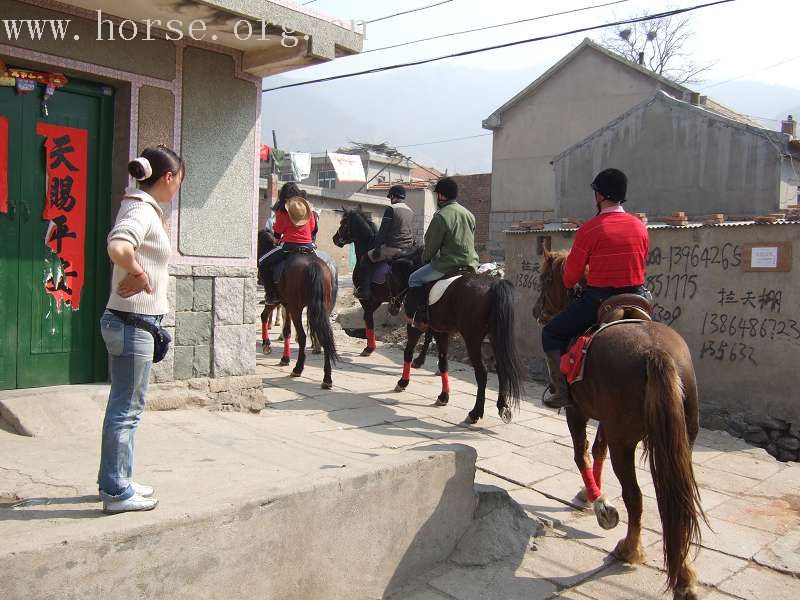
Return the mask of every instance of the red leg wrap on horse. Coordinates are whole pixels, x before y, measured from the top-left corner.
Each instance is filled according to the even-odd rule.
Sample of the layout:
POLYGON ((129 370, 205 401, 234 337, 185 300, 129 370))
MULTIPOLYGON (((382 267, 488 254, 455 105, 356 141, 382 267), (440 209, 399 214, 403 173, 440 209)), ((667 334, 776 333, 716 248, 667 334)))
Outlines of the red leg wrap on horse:
POLYGON ((369 348, 374 349, 376 348, 376 344, 375 331, 372 329, 367 328, 366 333, 368 345, 369 348))
POLYGON ((442 391, 449 394, 450 392, 450 387, 448 373, 446 372, 442 372, 441 374, 442 386, 442 391))
POLYGON ((404 362, 404 365, 402 379, 406 380, 410 380, 411 370, 411 362, 404 362))
POLYGON ((601 494, 601 493, 595 481, 591 468, 587 468, 580 471, 585 485, 587 498, 590 502, 594 502, 601 494))
POLYGON ((290 348, 291 342, 290 338, 287 336, 284 340, 284 344, 283 357, 287 358, 291 356, 291 352, 290 348))
POLYGON ((594 479, 598 489, 602 490, 602 476, 604 461, 604 459, 595 459, 593 463, 593 468, 592 468, 594 479))
POLYGON ((268 323, 266 322, 262 322, 262 341, 267 341, 269 338, 269 333, 270 327, 268 323))

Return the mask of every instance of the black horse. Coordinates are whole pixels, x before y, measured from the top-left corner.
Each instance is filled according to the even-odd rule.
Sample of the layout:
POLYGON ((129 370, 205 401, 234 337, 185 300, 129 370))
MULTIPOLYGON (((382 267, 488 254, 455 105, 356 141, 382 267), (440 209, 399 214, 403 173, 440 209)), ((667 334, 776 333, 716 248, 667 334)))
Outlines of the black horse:
MULTIPOLYGON (((408 279, 411 273, 421 265, 422 248, 415 248, 410 254, 393 259, 384 284, 372 283, 370 299, 364 301, 360 300, 363 309, 367 340, 367 347, 362 351, 361 356, 370 356, 376 348, 374 325, 374 313, 383 302, 389 302, 389 312, 393 315, 398 315, 408 288, 408 279)), ((353 242, 357 259, 357 266, 353 274, 354 287, 358 288, 361 261, 370 260, 367 254, 374 247, 377 234, 377 228, 368 216, 358 209, 348 210, 344 209, 339 228, 333 237, 334 244, 341 247, 353 242)), ((422 349, 418 357, 412 363, 416 369, 424 364, 432 338, 432 333, 428 332, 425 337, 422 349)))

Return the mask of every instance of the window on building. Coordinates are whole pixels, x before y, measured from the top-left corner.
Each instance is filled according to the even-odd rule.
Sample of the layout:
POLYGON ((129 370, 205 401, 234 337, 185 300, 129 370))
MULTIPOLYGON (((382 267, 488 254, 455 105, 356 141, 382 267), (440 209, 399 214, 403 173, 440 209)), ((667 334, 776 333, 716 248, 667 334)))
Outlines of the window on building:
POLYGON ((318 173, 318 186, 322 188, 334 189, 336 186, 336 171, 332 169, 327 169, 325 170, 320 170, 318 173))

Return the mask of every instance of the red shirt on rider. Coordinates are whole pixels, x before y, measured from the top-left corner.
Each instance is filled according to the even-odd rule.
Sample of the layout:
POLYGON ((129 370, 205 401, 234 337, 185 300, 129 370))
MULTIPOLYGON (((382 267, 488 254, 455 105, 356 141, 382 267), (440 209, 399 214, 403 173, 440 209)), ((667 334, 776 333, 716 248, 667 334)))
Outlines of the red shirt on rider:
POLYGON ((639 286, 645 282, 645 268, 649 245, 649 238, 646 226, 636 217, 625 212, 621 204, 601 210, 599 215, 584 223, 579 229, 566 262, 563 278, 565 287, 572 288, 581 280, 588 265, 587 286, 597 288, 623 288, 639 286))
POLYGON ((292 223, 286 210, 281 209, 277 211, 273 231, 281 236, 282 243, 303 244, 311 244, 313 240, 312 236, 316 223, 316 218, 312 210, 309 221, 304 225, 297 226, 292 223))

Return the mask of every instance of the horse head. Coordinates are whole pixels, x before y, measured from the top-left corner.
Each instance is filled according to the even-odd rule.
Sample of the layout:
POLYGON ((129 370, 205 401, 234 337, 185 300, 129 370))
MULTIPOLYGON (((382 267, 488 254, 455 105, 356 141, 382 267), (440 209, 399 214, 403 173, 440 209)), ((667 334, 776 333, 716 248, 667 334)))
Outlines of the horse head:
POLYGON ((539 287, 540 292, 533 309, 533 316, 540 324, 548 322, 566 307, 569 301, 568 292, 563 283, 563 273, 568 251, 549 252, 545 249, 540 266, 539 287))
POLYGON ((371 244, 377 233, 377 229, 370 219, 361 210, 357 209, 348 210, 343 208, 343 215, 340 221, 340 225, 337 231, 332 238, 333 243, 339 247, 343 247, 348 244, 352 243, 361 244, 359 243, 371 244))

